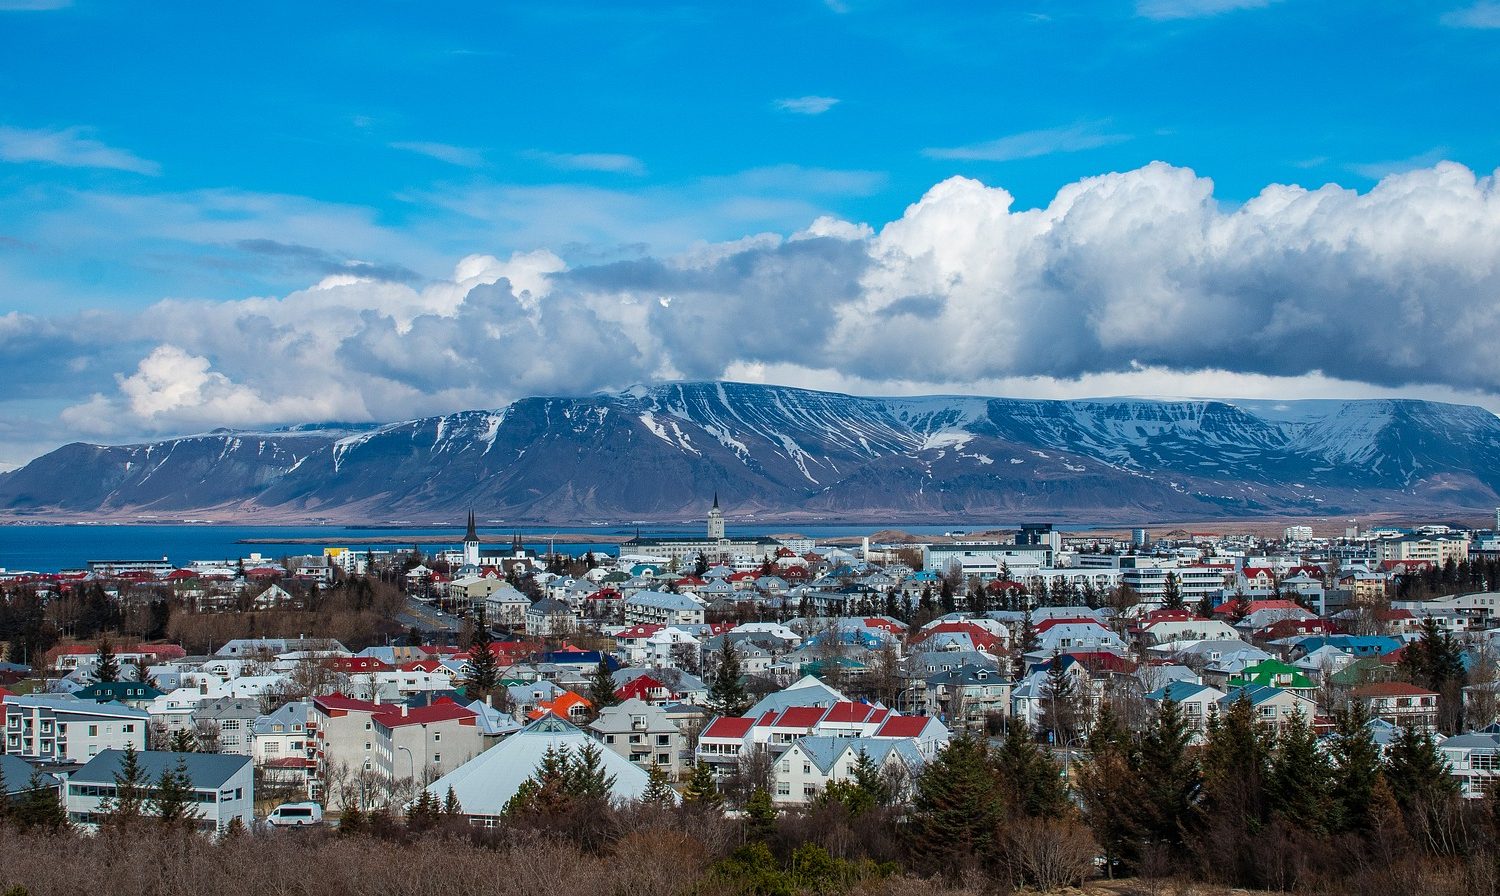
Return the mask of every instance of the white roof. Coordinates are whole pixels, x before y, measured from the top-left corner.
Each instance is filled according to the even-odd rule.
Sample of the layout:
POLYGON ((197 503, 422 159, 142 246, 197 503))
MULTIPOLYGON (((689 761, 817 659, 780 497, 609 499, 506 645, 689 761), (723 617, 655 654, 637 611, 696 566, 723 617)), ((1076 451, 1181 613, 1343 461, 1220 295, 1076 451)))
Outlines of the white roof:
POLYGON ((612 799, 622 801, 642 798, 649 782, 647 773, 570 723, 549 713, 428 786, 426 790, 442 801, 451 787, 461 805, 463 813, 470 816, 501 816, 506 804, 533 773, 549 748, 562 752, 574 753, 590 743, 599 750, 604 772, 615 777, 611 793, 612 799))

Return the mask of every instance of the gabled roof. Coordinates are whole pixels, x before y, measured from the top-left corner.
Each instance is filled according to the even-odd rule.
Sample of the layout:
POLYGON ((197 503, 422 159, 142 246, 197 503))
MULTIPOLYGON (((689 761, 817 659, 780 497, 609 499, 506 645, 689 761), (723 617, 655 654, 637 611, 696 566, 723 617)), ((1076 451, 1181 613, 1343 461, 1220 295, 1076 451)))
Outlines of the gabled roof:
POLYGON ((750 717, 717 717, 701 733, 700 738, 706 737, 742 740, 755 724, 755 719, 750 717))
MULTIPOLYGON (((194 786, 203 789, 218 789, 251 763, 251 757, 243 755, 202 753, 192 752, 148 751, 137 751, 137 760, 146 779, 154 781, 160 778, 164 772, 174 771, 181 759, 194 786)), ((89 783, 113 783, 123 761, 125 751, 109 749, 101 752, 70 777, 70 781, 89 783)))

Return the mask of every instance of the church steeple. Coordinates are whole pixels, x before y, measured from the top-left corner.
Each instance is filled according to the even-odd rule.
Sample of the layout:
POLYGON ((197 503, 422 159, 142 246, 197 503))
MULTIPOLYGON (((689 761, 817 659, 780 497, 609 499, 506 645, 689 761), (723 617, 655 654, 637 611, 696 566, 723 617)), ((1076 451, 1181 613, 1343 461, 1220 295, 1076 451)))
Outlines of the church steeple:
POLYGON ((708 515, 707 528, 707 538, 712 541, 722 541, 725 537, 725 523, 723 514, 719 504, 717 493, 715 493, 712 507, 708 515))
POLYGON ((479 540, 476 529, 476 518, 473 510, 471 509, 468 514, 467 529, 464 542, 478 542, 479 540))
POLYGON ((476 527, 476 518, 472 508, 468 513, 467 528, 463 544, 464 564, 468 566, 478 566, 480 561, 479 549, 480 543, 476 527))

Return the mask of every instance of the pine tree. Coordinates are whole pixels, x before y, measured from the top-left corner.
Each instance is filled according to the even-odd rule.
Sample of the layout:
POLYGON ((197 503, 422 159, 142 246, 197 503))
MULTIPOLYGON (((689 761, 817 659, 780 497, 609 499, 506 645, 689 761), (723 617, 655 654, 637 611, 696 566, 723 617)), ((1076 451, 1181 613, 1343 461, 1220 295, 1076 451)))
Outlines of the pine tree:
POLYGON ((1178 578, 1175 574, 1169 571, 1165 577, 1163 595, 1163 608, 1171 610, 1182 609, 1184 605, 1178 578))
POLYGON ((608 707, 618 705, 621 701, 617 695, 612 675, 606 662, 601 658, 590 679, 587 696, 596 714, 608 707))
POLYGON ((868 752, 862 748, 851 771, 854 785, 867 797, 872 806, 883 807, 891 805, 895 801, 892 789, 881 769, 870 756, 868 752))
POLYGON ((1432 813, 1444 807, 1458 795, 1458 784, 1452 776, 1430 733, 1414 727, 1402 727, 1388 749, 1384 772, 1386 779, 1399 806, 1410 814, 1418 815, 1432 813))
POLYGON ((699 810, 704 810, 717 813, 722 811, 724 799, 716 784, 711 766, 706 762, 698 761, 694 766, 684 790, 683 799, 684 807, 699 810))
POLYGON ((1018 682, 1026 675, 1026 663, 1025 654, 1035 651, 1039 642, 1034 628, 1032 611, 1028 608, 1023 619, 1021 630, 1017 638, 1017 645, 1013 653, 1012 678, 1018 682))
POLYGON ((1140 827, 1146 843, 1175 851, 1181 848, 1195 817, 1201 786, 1201 774, 1196 761, 1188 750, 1191 734, 1176 703, 1169 699, 1162 702, 1154 723, 1142 736, 1138 753, 1137 770, 1141 786, 1140 827))
POLYGON ((413 803, 407 808, 406 813, 405 825, 408 831, 415 833, 425 832, 435 827, 440 819, 441 807, 437 798, 430 790, 424 788, 413 803))
POLYGON ((142 815, 150 794, 150 784, 140 764, 139 756, 132 742, 124 749, 119 771, 114 774, 115 796, 101 806, 104 826, 124 827, 138 820, 142 815))
POLYGON ((442 807, 442 814, 445 819, 451 820, 459 818, 463 815, 462 807, 453 787, 450 784, 445 795, 442 807))
POLYGON ((36 829, 54 831, 62 830, 67 824, 67 815, 56 790, 44 784, 38 771, 33 770, 20 797, 12 807, 9 814, 12 821, 23 830, 36 829))
POLYGON ((672 788, 667 776, 660 766, 653 764, 648 769, 648 784, 640 799, 643 803, 660 807, 667 807, 676 804, 676 795, 672 788))
POLYGON ((109 683, 118 682, 120 678, 120 665, 107 635, 101 635, 96 654, 96 661, 93 673, 93 678, 96 683, 109 683))
POLYGON ((1041 692, 1042 726, 1055 746, 1064 746, 1071 739, 1077 727, 1077 687, 1075 678, 1067 671, 1059 654, 1055 652, 1048 666, 1047 677, 1041 692))
POLYGON ((354 836, 365 833, 368 824, 366 815, 359 807, 357 803, 353 803, 344 809, 339 820, 338 830, 339 836, 354 836))
POLYGON ((1066 789, 1056 762, 1041 749, 1024 719, 1012 718, 995 760, 1006 810, 1012 817, 1055 818, 1065 813, 1068 804, 1066 789))
POLYGON ((500 673, 498 661, 490 648, 491 640, 485 614, 481 611, 478 616, 473 634, 468 645, 469 655, 465 692, 466 697, 470 699, 481 699, 495 690, 500 685, 500 673))
MULTIPOLYGON (((724 716, 740 716, 750 707, 749 696, 740 680, 742 672, 738 652, 726 634, 718 654, 718 663, 709 692, 709 706, 714 713, 724 716)), ((837 637, 836 631, 832 636, 837 637)))
POLYGON ((155 791, 150 800, 153 812, 164 827, 190 829, 200 816, 195 790, 184 757, 179 757, 174 768, 164 770, 156 783, 155 791))
POLYGON ((769 842, 774 836, 776 831, 777 811, 767 790, 759 787, 752 792, 745 805, 745 816, 747 824, 747 838, 754 841, 769 842))
POLYGON ((1330 830, 1332 826, 1331 770, 1326 756, 1319 746, 1317 735, 1300 710, 1284 723, 1277 740, 1268 790, 1268 799, 1272 812, 1302 830, 1317 834, 1330 830))
POLYGON ((1144 787, 1140 779, 1135 743, 1122 727, 1110 703, 1104 703, 1089 739, 1089 758, 1077 772, 1077 789, 1083 814, 1103 852, 1106 873, 1111 877, 1131 870, 1140 857, 1142 798, 1144 787))
POLYGON ((192 731, 185 728, 181 728, 172 732, 168 740, 168 750, 182 753, 197 752, 198 742, 192 731))
POLYGON ((1379 751, 1367 726, 1369 717, 1362 703, 1355 701, 1350 707, 1335 714, 1335 727, 1329 746, 1332 768, 1333 828, 1339 831, 1366 831, 1368 827, 1373 789, 1382 776, 1379 751))
POLYGON ((1268 820, 1266 789, 1270 774, 1271 735, 1259 721, 1248 695, 1242 690, 1224 713, 1210 717, 1205 744, 1201 752, 1203 775, 1201 815, 1193 820, 1204 830, 1199 842, 1204 854, 1232 881, 1247 885, 1254 882, 1260 856, 1255 849, 1255 838, 1268 820))
POLYGON ((604 769, 602 749, 590 740, 570 755, 565 776, 565 791, 570 797, 607 801, 617 778, 604 769))
POLYGON ((995 774, 990 766, 984 744, 970 737, 956 737, 929 764, 918 779, 910 820, 909 846, 915 860, 926 868, 956 875, 973 858, 986 862, 994 855, 997 826, 1002 814, 995 774))

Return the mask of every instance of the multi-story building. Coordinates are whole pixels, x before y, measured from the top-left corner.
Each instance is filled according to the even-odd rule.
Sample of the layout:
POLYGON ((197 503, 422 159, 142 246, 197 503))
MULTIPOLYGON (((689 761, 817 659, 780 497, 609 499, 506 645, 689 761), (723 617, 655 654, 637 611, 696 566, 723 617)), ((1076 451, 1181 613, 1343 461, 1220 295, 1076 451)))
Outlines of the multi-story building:
POLYGON ((5 730, 4 753, 47 762, 86 762, 105 751, 133 745, 138 750, 145 750, 149 713, 119 704, 78 700, 72 697, 50 696, 10 696, 4 702, 5 730))
POLYGON ((1363 703, 1371 718, 1380 718, 1402 727, 1417 727, 1431 729, 1436 723, 1440 695, 1436 692, 1403 682, 1387 681, 1367 684, 1353 690, 1352 697, 1363 703))
MULTIPOLYGON (((877 768, 887 772, 888 780, 904 783, 903 789, 908 791, 925 761, 910 740, 849 737, 810 736, 797 741, 781 755, 774 768, 773 802, 782 806, 804 806, 810 804, 830 783, 854 781, 854 770, 863 754, 877 768)), ((897 800, 905 801, 908 792, 894 794, 897 800)))
POLYGON ((313 711, 311 700, 288 702, 271 713, 258 718, 252 723, 250 736, 251 754, 255 767, 262 770, 267 780, 272 782, 305 785, 315 762, 313 711))
POLYGON ((261 716, 259 699, 239 697, 221 697, 200 702, 192 713, 193 727, 204 749, 209 752, 252 756, 252 725, 261 716))
POLYGON ((627 625, 653 624, 664 625, 701 625, 704 621, 704 605, 689 595, 652 591, 641 591, 627 599, 624 604, 624 620, 627 625))
POLYGON ((655 766, 675 779, 685 771, 688 740, 666 710, 632 697, 615 706, 606 708, 586 727, 609 749, 628 759, 631 763, 644 769, 655 766))
POLYGON ((387 704, 371 716, 375 770, 389 778, 428 782, 444 775, 478 755, 484 748, 482 731, 476 723, 476 712, 449 700, 441 700, 426 707, 387 704))
POLYGON ((1380 561, 1429 561, 1441 567, 1450 560, 1456 563, 1466 561, 1469 553, 1469 541, 1463 537, 1445 537, 1422 535, 1411 535, 1397 538, 1385 539, 1378 543, 1380 561))

